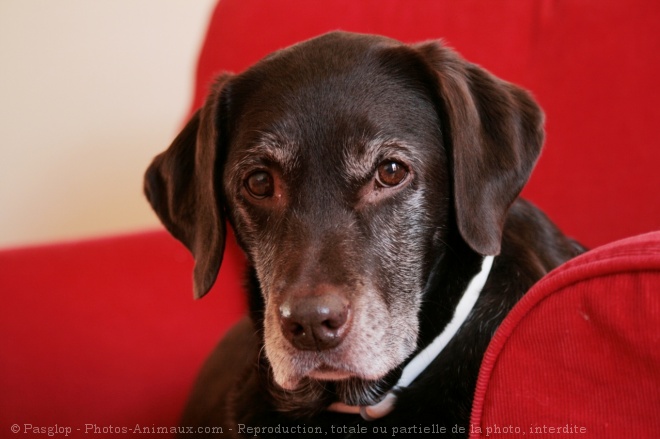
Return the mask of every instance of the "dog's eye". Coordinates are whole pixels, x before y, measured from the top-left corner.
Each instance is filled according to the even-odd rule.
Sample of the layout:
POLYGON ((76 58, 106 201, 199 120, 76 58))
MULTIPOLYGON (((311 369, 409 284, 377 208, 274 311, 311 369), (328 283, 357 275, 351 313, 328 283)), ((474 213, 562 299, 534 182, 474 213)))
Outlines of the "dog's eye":
POLYGON ((268 197, 273 195, 274 191, 274 185, 272 176, 268 173, 264 171, 258 171, 251 174, 245 181, 245 187, 252 196, 259 199, 268 197))
POLYGON ((379 184, 384 187, 391 187, 399 185, 404 180, 408 174, 407 168, 402 164, 396 161, 388 160, 380 164, 377 169, 376 179, 379 184))

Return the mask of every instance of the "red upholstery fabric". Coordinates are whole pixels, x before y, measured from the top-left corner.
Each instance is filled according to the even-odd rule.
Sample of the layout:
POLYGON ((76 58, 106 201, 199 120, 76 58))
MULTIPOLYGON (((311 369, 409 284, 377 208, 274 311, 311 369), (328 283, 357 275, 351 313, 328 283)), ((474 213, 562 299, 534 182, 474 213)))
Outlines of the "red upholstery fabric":
MULTIPOLYGON (((163 231, 136 235, 0 252, 0 291, 3 295, 0 310, 0 437, 9 437, 10 426, 17 424, 24 433, 24 423, 36 426, 68 426, 81 436, 88 423, 102 427, 175 426, 193 379, 206 356, 224 331, 245 311, 238 278, 225 277, 224 291, 197 302, 192 300, 191 284, 192 259, 185 249, 163 231)), ((224 269, 238 271, 235 262, 230 259, 224 269)))
MULTIPOLYGON (((515 0, 496 2, 481 1, 333 0, 318 1, 222 0, 216 8, 201 52, 192 110, 200 106, 212 77, 221 71, 241 71, 270 51, 333 29, 384 34, 409 42, 441 37, 466 57, 502 77, 532 90, 547 113, 547 146, 525 195, 547 212, 566 231, 591 247, 660 228, 660 204, 658 199, 660 150, 660 113, 655 109, 660 97, 660 31, 660 4, 651 0, 522 2, 515 0)), ((202 361, 221 334, 245 311, 240 286, 242 255, 231 239, 215 290, 198 303, 191 300, 191 258, 183 247, 162 232, 0 252, 0 436, 4 437, 12 424, 37 426, 70 425, 81 436, 87 423, 102 426, 175 425, 187 392, 202 361)))
POLYGON ((565 436, 607 438, 657 438, 660 425, 660 231, 620 241, 589 252, 565 264, 549 274, 533 288, 509 314, 492 341, 482 365, 473 409, 471 437, 522 437, 539 432, 551 437, 565 436))

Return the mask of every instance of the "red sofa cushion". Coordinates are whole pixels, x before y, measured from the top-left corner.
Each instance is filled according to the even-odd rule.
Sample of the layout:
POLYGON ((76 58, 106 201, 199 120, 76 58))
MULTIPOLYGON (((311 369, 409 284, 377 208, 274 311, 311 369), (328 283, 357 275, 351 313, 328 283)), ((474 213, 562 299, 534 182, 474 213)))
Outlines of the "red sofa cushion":
POLYGON ((600 247, 564 264, 537 283, 509 314, 492 340, 482 365, 473 408, 471 437, 521 437, 535 433, 545 433, 545 438, 560 433, 570 437, 625 438, 657 437, 660 424, 660 232, 654 232, 600 247))
MULTIPOLYGON (((192 259, 185 249, 164 232, 158 232, 0 252, 0 289, 2 296, 0 315, 0 437, 8 437, 10 425, 18 424, 24 433, 24 423, 36 426, 71 426, 81 437, 87 423, 102 426, 176 426, 193 379, 206 356, 227 328, 243 314, 245 307, 238 277, 224 276, 224 291, 197 302, 192 300, 192 259)), ((236 272, 238 268, 230 257, 223 269, 236 272)))

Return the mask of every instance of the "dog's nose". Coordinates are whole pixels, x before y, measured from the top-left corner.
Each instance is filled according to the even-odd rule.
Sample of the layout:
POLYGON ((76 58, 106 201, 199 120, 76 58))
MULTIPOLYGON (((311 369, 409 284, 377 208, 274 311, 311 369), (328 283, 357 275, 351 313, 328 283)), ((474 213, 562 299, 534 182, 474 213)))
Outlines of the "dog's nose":
POLYGON ((348 329, 350 317, 350 305, 347 299, 337 294, 325 294, 317 296, 297 297, 295 299, 287 300, 280 306, 280 316, 283 334, 295 347, 301 350, 326 350, 337 346, 343 339, 348 329))

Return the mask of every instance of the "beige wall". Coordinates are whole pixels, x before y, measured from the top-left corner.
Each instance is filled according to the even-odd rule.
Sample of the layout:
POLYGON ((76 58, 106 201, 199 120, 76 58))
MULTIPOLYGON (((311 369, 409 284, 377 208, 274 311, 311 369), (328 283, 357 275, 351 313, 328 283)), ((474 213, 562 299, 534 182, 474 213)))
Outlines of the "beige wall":
POLYGON ((12 246, 126 232, 156 227, 158 223, 142 195, 142 175, 151 158, 167 147, 183 121, 191 98, 195 60, 214 0, 0 0, 0 247, 12 246))

